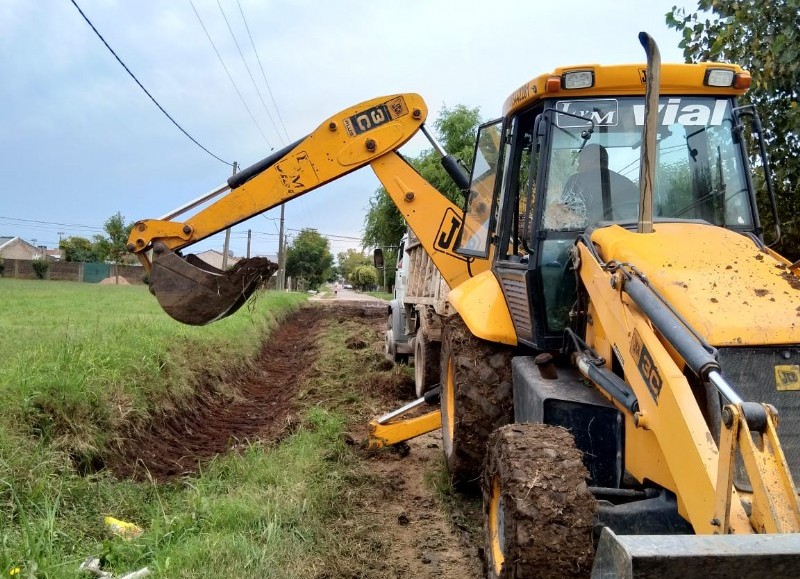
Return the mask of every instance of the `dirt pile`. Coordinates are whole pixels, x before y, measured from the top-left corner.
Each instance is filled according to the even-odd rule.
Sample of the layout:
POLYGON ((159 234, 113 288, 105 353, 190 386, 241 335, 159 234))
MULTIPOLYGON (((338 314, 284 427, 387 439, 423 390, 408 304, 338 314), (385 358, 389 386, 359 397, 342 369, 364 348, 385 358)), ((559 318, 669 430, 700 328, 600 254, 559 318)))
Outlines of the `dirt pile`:
POLYGON ((110 276, 100 281, 98 285, 130 285, 130 282, 122 276, 116 277, 118 276, 110 276))

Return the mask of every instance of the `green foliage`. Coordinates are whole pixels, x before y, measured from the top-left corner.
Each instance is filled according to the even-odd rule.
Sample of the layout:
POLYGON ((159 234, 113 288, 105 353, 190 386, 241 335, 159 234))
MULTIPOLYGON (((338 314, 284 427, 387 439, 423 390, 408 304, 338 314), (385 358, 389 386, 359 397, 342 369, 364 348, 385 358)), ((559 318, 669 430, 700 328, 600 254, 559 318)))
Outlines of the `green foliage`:
POLYGON ((107 254, 104 244, 98 243, 97 238, 103 239, 102 236, 95 236, 95 241, 93 242, 86 238, 78 236, 70 236, 62 239, 59 243, 59 247, 62 252, 62 260, 69 262, 101 262, 105 261, 107 254))
POLYGON ((104 227, 107 237, 96 236, 96 241, 109 260, 117 264, 123 263, 128 256, 128 252, 126 247, 128 238, 133 227, 133 223, 125 224, 124 217, 118 212, 106 220, 104 227))
MULTIPOLYGON (((800 0, 698 0, 697 11, 688 11, 675 7, 666 16, 667 24, 683 33, 681 44, 687 61, 724 60, 734 62, 749 70, 753 80, 752 87, 746 96, 756 107, 764 125, 775 180, 779 214, 785 220, 780 251, 794 259, 800 257, 800 227, 796 209, 800 201, 800 109, 798 102, 800 82, 800 0)), ((762 208, 761 215, 766 228, 771 227, 772 216, 762 208)), ((761 194, 761 205, 765 206, 765 196, 761 194)))
POLYGON ((316 289, 326 280, 330 278, 333 261, 333 257, 330 251, 328 240, 313 229, 303 229, 288 247, 286 253, 286 271, 288 275, 303 281, 310 288, 316 289))
POLYGON ((351 276, 352 272, 358 267, 364 265, 369 265, 372 263, 372 259, 368 257, 361 251, 353 249, 349 249, 345 252, 341 252, 337 254, 338 272, 343 278, 349 281, 352 281, 351 276))
POLYGON ((378 285, 379 276, 378 271, 373 265, 362 265, 355 268, 349 279, 357 288, 363 291, 373 288, 378 285))
POLYGON ((49 269, 49 263, 47 259, 43 259, 39 258, 32 261, 32 267, 38 279, 45 279, 47 272, 49 269))
MULTIPOLYGON (((433 124, 438 138, 449 153, 460 159, 465 167, 471 167, 477 128, 481 121, 478 108, 469 108, 463 105, 458 105, 453 108, 442 107, 437 119, 433 124)), ((397 246, 406 230, 406 225, 393 202, 384 188, 380 186, 370 200, 370 206, 365 219, 363 239, 364 245, 382 247, 397 246)), ((457 205, 463 206, 463 195, 441 165, 439 157, 433 150, 424 150, 419 156, 408 160, 418 173, 433 186, 457 205)))

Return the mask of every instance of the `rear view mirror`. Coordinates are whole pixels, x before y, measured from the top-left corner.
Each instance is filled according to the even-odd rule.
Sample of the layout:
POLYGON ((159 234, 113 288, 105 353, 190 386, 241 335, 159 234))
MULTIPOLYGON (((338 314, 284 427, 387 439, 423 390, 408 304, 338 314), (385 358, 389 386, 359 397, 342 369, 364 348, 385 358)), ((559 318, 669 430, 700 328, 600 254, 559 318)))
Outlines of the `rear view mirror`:
POLYGON ((373 253, 373 257, 374 265, 377 269, 382 269, 384 266, 384 258, 382 248, 376 248, 373 253))

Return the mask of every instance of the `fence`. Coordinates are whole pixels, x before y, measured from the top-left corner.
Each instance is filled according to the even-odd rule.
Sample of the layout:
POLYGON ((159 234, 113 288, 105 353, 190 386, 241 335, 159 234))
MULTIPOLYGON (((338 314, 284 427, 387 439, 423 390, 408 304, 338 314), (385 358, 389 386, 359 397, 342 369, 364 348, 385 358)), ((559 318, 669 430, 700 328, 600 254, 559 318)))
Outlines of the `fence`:
MULTIPOLYGON (((94 263, 48 261, 48 268, 44 279, 55 281, 71 281, 93 283, 98 283, 104 279, 118 275, 130 284, 143 284, 146 271, 142 266, 94 263)), ((33 266, 33 260, 4 259, 2 277, 21 279, 38 279, 33 266)))

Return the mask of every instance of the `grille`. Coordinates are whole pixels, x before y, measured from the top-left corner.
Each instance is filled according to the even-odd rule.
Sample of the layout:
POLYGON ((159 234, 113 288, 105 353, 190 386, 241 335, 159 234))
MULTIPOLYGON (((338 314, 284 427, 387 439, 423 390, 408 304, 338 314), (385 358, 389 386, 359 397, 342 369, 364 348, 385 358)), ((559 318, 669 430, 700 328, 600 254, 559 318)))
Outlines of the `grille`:
POLYGON ((503 289, 507 302, 518 336, 524 339, 532 340, 532 326, 526 285, 524 279, 519 280, 515 279, 503 278, 502 283, 503 289))
MULTIPOLYGON (((778 383, 781 367, 786 370, 800 365, 800 348, 796 346, 788 347, 746 348, 719 348, 719 360, 725 377, 742 399, 749 402, 762 402, 772 404, 778 409, 779 423, 777 431, 786 459, 794 478, 795 486, 800 486, 800 390, 778 390, 778 383)), ((751 490, 741 459, 737 457, 735 485, 742 490, 751 490)))

